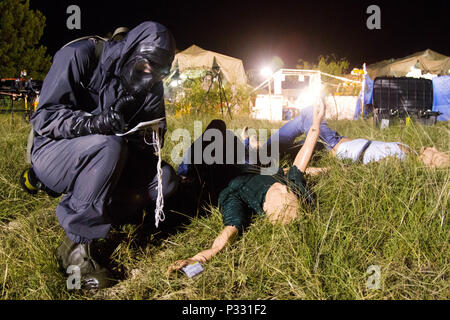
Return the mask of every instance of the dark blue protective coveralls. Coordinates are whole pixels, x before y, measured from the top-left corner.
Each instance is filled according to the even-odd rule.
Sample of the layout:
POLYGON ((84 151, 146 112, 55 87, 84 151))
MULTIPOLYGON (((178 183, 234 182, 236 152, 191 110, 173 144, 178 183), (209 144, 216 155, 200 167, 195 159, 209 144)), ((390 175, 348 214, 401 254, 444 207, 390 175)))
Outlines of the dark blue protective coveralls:
MULTIPOLYGON (((136 214, 146 207, 153 204, 157 196, 156 157, 152 146, 145 144, 142 137, 136 136, 129 138, 119 137, 113 134, 81 134, 73 128, 84 118, 101 113, 127 94, 120 77, 120 73, 136 46, 143 43, 155 47, 162 52, 168 53, 168 63, 172 63, 175 47, 173 37, 164 26, 153 22, 145 22, 130 31, 123 40, 105 43, 102 54, 99 59, 95 53, 96 46, 92 39, 81 40, 70 44, 57 52, 51 68, 44 81, 38 107, 31 120, 35 135, 31 158, 34 171, 41 182, 54 191, 64 194, 56 210, 57 217, 69 239, 77 243, 86 243, 94 239, 106 237, 114 218, 136 214)), ((135 103, 126 109, 130 128, 139 122, 165 117, 165 109, 163 97, 163 85, 161 81, 155 83, 142 99, 136 99, 135 103)), ((176 190, 178 179, 172 167, 163 161, 163 197, 168 197, 176 190)), ((166 129, 164 122, 164 134, 166 129)))

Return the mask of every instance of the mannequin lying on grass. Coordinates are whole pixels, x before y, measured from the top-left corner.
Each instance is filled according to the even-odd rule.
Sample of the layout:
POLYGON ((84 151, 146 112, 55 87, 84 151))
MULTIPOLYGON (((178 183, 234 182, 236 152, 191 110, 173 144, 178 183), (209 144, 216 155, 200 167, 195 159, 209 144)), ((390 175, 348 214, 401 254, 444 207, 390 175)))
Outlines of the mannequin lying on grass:
POLYGON ((279 223, 286 224, 291 222, 297 217, 299 198, 306 201, 299 202, 310 206, 314 205, 314 196, 307 188, 304 176, 320 133, 321 123, 325 114, 325 104, 320 100, 313 109, 312 122, 304 143, 298 152, 292 165, 286 174, 280 168, 275 175, 264 175, 248 172, 237 176, 230 181, 227 187, 220 192, 218 201, 220 210, 222 214, 225 227, 215 240, 211 248, 200 252, 191 258, 177 261, 168 268, 168 272, 181 269, 187 265, 196 262, 205 263, 224 248, 228 242, 248 225, 252 214, 256 213, 265 215, 272 224, 279 223))
MULTIPOLYGON (((364 139, 351 139, 341 136, 335 131, 331 130, 323 120, 325 110, 325 106, 322 101, 319 105, 302 110, 302 114, 282 127, 276 135, 272 136, 264 147, 270 147, 273 138, 278 140, 281 157, 289 153, 296 158, 292 167, 283 171, 288 176, 283 179, 292 181, 296 188, 289 188, 289 183, 276 182, 283 180, 282 173, 275 178, 263 177, 256 175, 238 175, 222 188, 219 197, 219 208, 222 213, 225 227, 215 240, 211 248, 203 251, 188 259, 176 261, 168 268, 168 272, 180 269, 189 264, 197 262, 205 263, 225 247, 231 238, 238 234, 249 221, 251 211, 264 214, 273 223, 279 222, 285 224, 294 220, 297 215, 299 197, 306 199, 305 203, 312 203, 313 195, 307 190, 303 175, 308 174, 313 175, 325 172, 329 168, 317 168, 307 167, 319 136, 330 154, 340 159, 350 159, 364 164, 392 157, 403 159, 411 152, 417 154, 413 149, 408 146, 398 142, 369 141, 364 139), (305 143, 294 144, 295 139, 303 134, 307 135, 305 143), (297 192, 292 191, 297 188, 297 192), (295 180, 299 181, 296 185, 295 180)), ((444 168, 450 165, 449 157, 444 152, 438 151, 435 147, 421 148, 419 157, 428 167, 444 168)), ((255 150, 261 147, 254 136, 249 137, 245 128, 242 137, 246 146, 255 150)), ((219 176, 230 174, 223 168, 212 170, 214 180, 220 180, 219 176)), ((178 174, 182 176, 187 172, 188 166, 179 165, 178 174)))
MULTIPOLYGON (((408 154, 413 153, 418 155, 425 165, 435 168, 444 168, 450 166, 450 160, 447 154, 438 150, 434 147, 422 147, 418 154, 409 146, 399 142, 393 142, 375 141, 364 139, 354 139, 342 136, 337 132, 329 128, 326 122, 322 121, 320 125, 320 137, 329 153, 341 160, 346 159, 365 164, 378 161, 390 157, 394 157, 400 159, 404 159, 408 154)), ((313 107, 308 107, 301 110, 300 115, 288 122, 279 129, 276 135, 271 136, 263 147, 270 148, 270 146, 275 140, 279 144, 280 156, 291 155, 293 158, 300 148, 303 142, 295 143, 296 139, 304 134, 307 134, 313 122, 313 107)), ((256 149, 261 147, 255 136, 248 137, 246 128, 244 128, 242 138, 246 146, 256 149)))

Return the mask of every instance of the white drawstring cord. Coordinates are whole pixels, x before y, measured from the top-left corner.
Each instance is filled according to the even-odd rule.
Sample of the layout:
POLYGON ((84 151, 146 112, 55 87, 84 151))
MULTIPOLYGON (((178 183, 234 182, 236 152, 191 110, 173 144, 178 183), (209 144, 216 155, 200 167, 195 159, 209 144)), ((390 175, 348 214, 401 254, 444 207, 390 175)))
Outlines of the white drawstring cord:
POLYGON ((152 136, 154 143, 148 143, 146 139, 146 129, 144 132, 144 142, 148 145, 153 145, 154 148, 158 155, 157 170, 157 178, 158 182, 156 187, 158 191, 155 210, 155 225, 158 229, 159 222, 165 220, 165 215, 163 210, 164 204, 163 192, 162 181, 162 172, 161 165, 162 161, 161 154, 161 147, 160 138, 157 130, 152 130, 152 136))

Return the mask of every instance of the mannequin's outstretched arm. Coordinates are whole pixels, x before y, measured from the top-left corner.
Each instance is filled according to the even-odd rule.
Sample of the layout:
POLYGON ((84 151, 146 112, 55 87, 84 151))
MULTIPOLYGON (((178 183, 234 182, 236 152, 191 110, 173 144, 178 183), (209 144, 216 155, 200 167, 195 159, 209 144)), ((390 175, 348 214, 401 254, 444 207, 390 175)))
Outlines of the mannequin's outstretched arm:
POLYGON ((309 130, 304 144, 301 148, 296 157, 293 164, 302 172, 305 172, 311 158, 314 148, 319 137, 320 131, 320 126, 326 111, 325 103, 320 98, 314 108, 313 115, 313 121, 312 125, 309 130))
POLYGON ((222 250, 231 239, 238 233, 238 229, 233 226, 226 226, 215 240, 211 248, 200 252, 192 257, 188 259, 183 260, 179 260, 175 262, 169 267, 167 271, 168 273, 175 270, 179 270, 189 264, 197 262, 205 263, 222 250))

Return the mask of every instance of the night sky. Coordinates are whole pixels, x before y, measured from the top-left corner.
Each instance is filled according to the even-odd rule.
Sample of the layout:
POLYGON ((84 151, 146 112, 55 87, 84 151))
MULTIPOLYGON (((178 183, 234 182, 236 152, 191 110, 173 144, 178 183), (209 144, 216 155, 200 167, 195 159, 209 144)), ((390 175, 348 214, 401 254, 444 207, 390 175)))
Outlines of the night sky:
POLYGON ((202 2, 198 1, 169 1, 131 0, 121 1, 31 0, 31 8, 40 10, 46 17, 46 26, 41 43, 47 47, 49 54, 53 55, 62 45, 78 37, 89 35, 105 35, 120 26, 133 27, 146 20, 156 21, 168 27, 174 33, 178 50, 184 50, 192 44, 214 51, 242 59, 246 70, 257 69, 271 61, 275 55, 283 60, 285 68, 293 68, 299 58, 316 63, 318 55, 335 54, 348 59, 353 67, 360 66, 363 62, 372 63, 391 58, 399 58, 429 48, 445 55, 450 55, 450 0, 409 1, 343 0, 329 1, 319 0, 299 1, 225 1, 211 0, 202 2), (69 16, 65 11, 70 4, 78 4, 81 9, 81 30, 68 30, 65 22, 69 16), (381 10, 381 30, 370 30, 365 26, 369 15, 365 11, 370 4, 377 4, 381 10))

